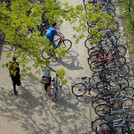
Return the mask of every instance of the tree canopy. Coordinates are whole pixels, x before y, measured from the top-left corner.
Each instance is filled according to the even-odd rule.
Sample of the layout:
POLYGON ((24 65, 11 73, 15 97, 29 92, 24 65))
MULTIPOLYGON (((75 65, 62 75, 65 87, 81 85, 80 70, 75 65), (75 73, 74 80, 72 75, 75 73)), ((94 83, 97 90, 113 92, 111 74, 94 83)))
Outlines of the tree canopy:
MULTIPOLYGON (((109 16, 104 12, 100 12, 99 10, 99 6, 94 6, 90 4, 83 4, 85 3, 75 6, 71 5, 70 6, 68 2, 61 3, 55 2, 52 1, 54 0, 42 0, 41 2, 37 2, 33 0, 11 0, 7 3, 2 1, 0 3, 0 29, 5 33, 6 37, 6 41, 14 48, 13 51, 7 54, 7 58, 10 58, 12 52, 17 57, 18 61, 22 67, 21 73, 26 75, 30 73, 31 75, 30 69, 31 71, 31 66, 37 69, 35 73, 40 73, 42 66, 44 63, 44 59, 42 59, 42 55, 41 48, 42 44, 44 46, 50 47, 48 48, 53 49, 53 47, 48 45, 49 41, 46 39, 40 36, 40 32, 37 29, 37 24, 41 24, 42 20, 42 16, 43 14, 47 18, 49 23, 56 22, 60 24, 62 24, 64 20, 69 21, 71 25, 72 23, 73 29, 79 34, 75 34, 72 36, 76 39, 76 43, 78 43, 80 39, 84 38, 84 34, 88 28, 92 23, 92 26, 89 31, 89 36, 92 36, 92 42, 98 43, 99 39, 103 32, 98 29, 104 29, 106 28, 106 24, 112 22, 113 18, 109 16), (73 25, 76 21, 78 22, 78 26, 73 26, 73 25), (29 32, 29 29, 34 29, 34 32, 29 32), (28 63, 32 64, 28 67, 27 65, 28 63)), ((64 48, 54 51, 62 57, 65 56, 67 52, 64 48)), ((65 72, 61 69, 60 70, 61 72, 65 72)))

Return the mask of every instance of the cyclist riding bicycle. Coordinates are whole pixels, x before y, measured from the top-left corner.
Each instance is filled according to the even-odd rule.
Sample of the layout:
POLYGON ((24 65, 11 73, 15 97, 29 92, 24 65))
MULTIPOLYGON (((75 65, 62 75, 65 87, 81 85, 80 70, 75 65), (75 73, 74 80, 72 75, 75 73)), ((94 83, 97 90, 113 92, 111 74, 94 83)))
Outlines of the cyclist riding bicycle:
MULTIPOLYGON (((46 34, 46 38, 49 40, 52 45, 53 45, 54 49, 56 49, 55 41, 54 40, 54 36, 56 35, 61 37, 62 38, 64 37, 58 33, 61 33, 58 31, 56 31, 57 24, 58 23, 54 22, 51 27, 47 30, 46 34)), ((56 56, 56 58, 57 58, 57 57, 56 56)))

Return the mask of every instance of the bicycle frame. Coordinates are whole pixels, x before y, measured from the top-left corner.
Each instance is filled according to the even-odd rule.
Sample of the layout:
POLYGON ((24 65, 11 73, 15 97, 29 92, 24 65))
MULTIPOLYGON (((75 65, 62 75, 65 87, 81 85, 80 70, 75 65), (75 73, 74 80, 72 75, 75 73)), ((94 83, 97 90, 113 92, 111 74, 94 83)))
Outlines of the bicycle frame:
POLYGON ((91 85, 92 84, 86 81, 83 83, 86 85, 87 89, 85 90, 91 91, 91 90, 96 84, 99 80, 95 82, 91 85))
POLYGON ((56 46, 56 48, 60 47, 61 41, 62 43, 63 38, 59 37, 59 38, 53 41, 58 42, 56 46))
POLYGON ((57 101, 57 97, 58 83, 58 74, 56 74, 56 79, 53 80, 53 83, 50 89, 51 91, 51 96, 53 101, 56 102, 57 101))

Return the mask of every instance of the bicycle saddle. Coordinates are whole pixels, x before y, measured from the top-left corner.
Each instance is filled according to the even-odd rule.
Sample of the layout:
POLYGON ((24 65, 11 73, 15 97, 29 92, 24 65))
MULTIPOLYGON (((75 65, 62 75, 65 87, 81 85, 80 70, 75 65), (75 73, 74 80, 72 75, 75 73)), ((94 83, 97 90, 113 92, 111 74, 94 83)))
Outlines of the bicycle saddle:
POLYGON ((83 77, 80 79, 84 79, 83 80, 87 78, 88 77, 83 77))

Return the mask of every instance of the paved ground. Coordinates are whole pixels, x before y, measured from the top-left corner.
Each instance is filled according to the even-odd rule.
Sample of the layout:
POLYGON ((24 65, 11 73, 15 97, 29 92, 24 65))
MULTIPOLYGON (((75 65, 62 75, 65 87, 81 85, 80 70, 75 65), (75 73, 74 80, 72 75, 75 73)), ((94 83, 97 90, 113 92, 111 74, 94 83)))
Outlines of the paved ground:
MULTIPOLYGON (((91 103, 92 97, 87 94, 81 98, 77 98, 73 96, 70 89, 72 81, 78 77, 85 76, 89 76, 93 73, 89 69, 87 62, 87 51, 84 45, 84 39, 82 40, 76 45, 73 38, 72 39, 73 31, 71 26, 66 20, 60 28, 60 29, 65 35, 65 37, 69 39, 73 42, 73 46, 71 50, 66 58, 60 59, 54 62, 52 62, 52 66, 55 68, 63 67, 66 71, 66 76, 68 79, 68 85, 64 86, 62 90, 59 91, 59 97, 57 103, 52 102, 50 98, 48 97, 43 89, 43 85, 38 82, 32 80, 28 77, 25 78, 22 83, 22 87, 18 88, 19 93, 18 97, 14 96, 13 91, 11 80, 9 76, 7 68, 1 68, 1 64, 5 63, 7 59, 6 58, 6 54, 9 49, 9 45, 2 43, 0 45, 0 103, 0 134, 78 134, 87 133, 91 134, 93 133, 90 126, 90 122, 94 119, 96 115, 94 113, 91 107, 91 103)), ((69 3, 74 5, 82 3, 82 0, 58 0, 61 1, 68 1, 69 3)), ((41 74, 38 76, 41 77, 41 74)))

